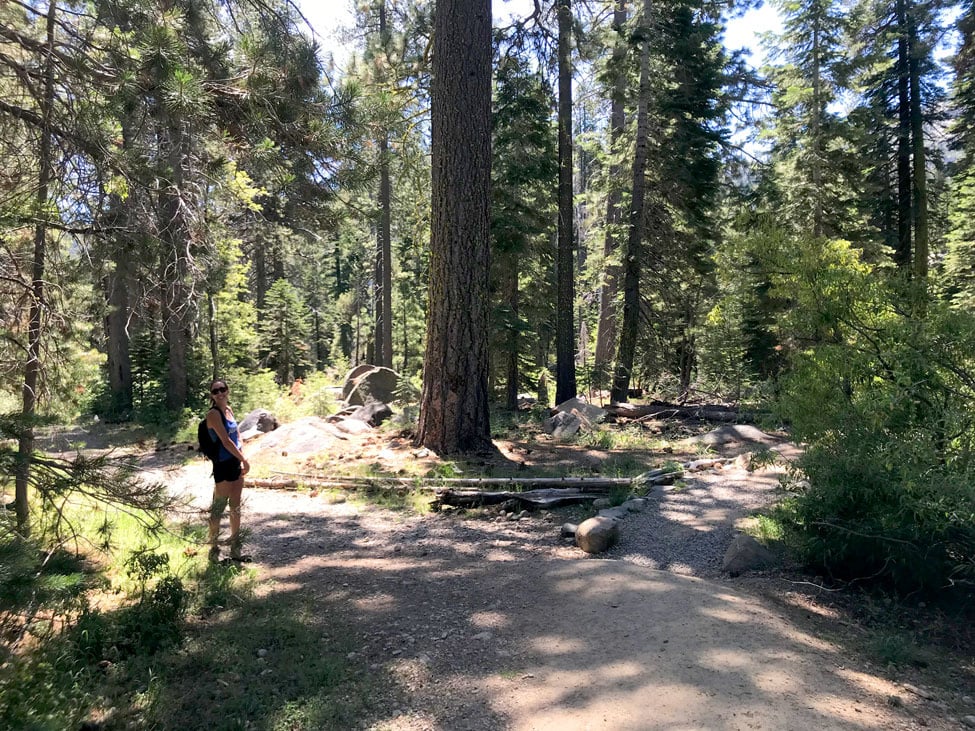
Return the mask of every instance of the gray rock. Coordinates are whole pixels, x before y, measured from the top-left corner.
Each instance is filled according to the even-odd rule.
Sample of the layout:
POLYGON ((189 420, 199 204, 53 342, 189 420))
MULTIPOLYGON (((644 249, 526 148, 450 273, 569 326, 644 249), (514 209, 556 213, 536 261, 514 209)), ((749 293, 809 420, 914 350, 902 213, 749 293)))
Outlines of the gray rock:
POLYGON ((612 507, 612 501, 608 498, 596 498, 592 504, 593 508, 598 510, 600 509, 612 507))
POLYGON ((965 716, 961 719, 963 724, 967 727, 971 728, 975 728, 975 716, 971 715, 967 715, 969 716, 965 716))
POLYGON ((764 444, 774 444, 777 440, 773 437, 750 425, 738 424, 740 425, 723 425, 699 437, 694 438, 695 441, 714 446, 732 443, 745 443, 750 442, 764 444))
POLYGON ((365 422, 374 427, 378 426, 394 414, 388 404, 374 400, 370 400, 351 413, 348 418, 365 422))
POLYGON ((556 439, 566 439, 571 437, 578 433, 583 426, 583 420, 577 415, 573 413, 559 412, 547 419, 543 423, 543 429, 550 434, 556 439))
POLYGON ((592 554, 600 553, 606 550, 617 542, 619 538, 619 528, 617 520, 601 516, 588 519, 579 525, 575 535, 576 543, 583 551, 592 554))
POLYGON ((735 573, 762 568, 769 565, 775 561, 775 555, 752 537, 741 533, 733 541, 726 552, 723 560, 722 569, 730 573, 735 573))
POLYGON ((354 419, 344 419, 333 423, 335 428, 343 432, 350 434, 358 434, 371 431, 372 427, 366 422, 354 419))
POLYGON ((623 503, 622 507, 626 508, 629 512, 642 512, 647 509, 648 501, 644 498, 632 498, 623 503))
POLYGON ((348 396, 355 384, 356 379, 376 367, 371 364, 361 364, 351 369, 343 381, 342 394, 342 399, 346 400, 348 396))
POLYGON ((598 516, 608 518, 615 520, 621 520, 627 516, 630 511, 622 505, 604 509, 598 511, 598 516))
POLYGON ((238 429, 241 433, 250 431, 255 429, 263 434, 274 430, 279 427, 279 423, 276 417, 271 413, 264 409, 255 409, 247 414, 239 424, 238 429))
POLYGON ((572 413, 578 416, 590 425, 601 421, 607 416, 608 412, 603 409, 593 405, 578 397, 569 399, 554 408, 559 412, 572 413))
POLYGON ((561 526, 560 535, 561 537, 566 538, 575 537, 578 527, 578 525, 571 523, 566 522, 561 526))
MULTIPOLYGON (((390 403, 394 401, 399 378, 398 373, 388 368, 374 366, 357 374, 343 386, 343 395, 348 405, 363 405, 372 400, 384 403, 390 403)), ((351 371, 355 374, 358 369, 351 371)))

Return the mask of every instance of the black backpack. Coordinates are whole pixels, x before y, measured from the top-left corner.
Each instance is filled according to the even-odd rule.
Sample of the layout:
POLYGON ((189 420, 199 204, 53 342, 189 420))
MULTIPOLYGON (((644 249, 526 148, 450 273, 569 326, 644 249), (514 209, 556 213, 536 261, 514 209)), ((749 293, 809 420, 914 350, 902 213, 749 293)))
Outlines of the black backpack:
MULTIPOLYGON (((198 423, 198 451, 212 461, 216 462, 219 456, 219 452, 221 444, 219 439, 215 441, 210 436, 206 418, 205 418, 198 423)), ((219 413, 226 429, 227 422, 223 414, 219 413)))

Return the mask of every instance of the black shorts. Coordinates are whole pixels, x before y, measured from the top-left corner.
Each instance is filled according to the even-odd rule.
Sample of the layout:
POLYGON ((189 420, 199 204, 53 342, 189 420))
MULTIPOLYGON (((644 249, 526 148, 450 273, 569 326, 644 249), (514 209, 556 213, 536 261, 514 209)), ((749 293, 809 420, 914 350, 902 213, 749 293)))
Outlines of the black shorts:
POLYGON ((237 480, 241 477, 242 463, 237 459, 233 457, 220 461, 214 463, 213 472, 214 482, 218 483, 226 481, 232 482, 237 480))

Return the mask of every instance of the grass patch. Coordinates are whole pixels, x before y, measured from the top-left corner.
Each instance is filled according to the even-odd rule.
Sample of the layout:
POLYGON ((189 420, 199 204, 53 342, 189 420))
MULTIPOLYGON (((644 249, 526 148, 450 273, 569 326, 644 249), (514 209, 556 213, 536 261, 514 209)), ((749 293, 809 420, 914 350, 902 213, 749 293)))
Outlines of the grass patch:
MULTIPOLYGON (((0 531, 0 728, 33 730, 76 729, 88 722, 105 731, 134 728, 175 729, 300 729, 350 728, 368 714, 379 692, 362 666, 348 656, 356 635, 313 597, 278 590, 257 597, 257 571, 234 564, 210 564, 199 547, 205 530, 201 524, 172 526, 162 533, 148 533, 135 517, 90 504, 69 509, 74 538, 49 554, 41 543, 16 540, 10 530, 0 531)), ((0 529, 10 517, 0 513, 0 529)))
POLYGON ((902 632, 885 629, 877 632, 867 643, 867 651, 873 657, 875 661, 883 665, 927 667, 934 661, 931 651, 917 644, 913 638, 902 632))

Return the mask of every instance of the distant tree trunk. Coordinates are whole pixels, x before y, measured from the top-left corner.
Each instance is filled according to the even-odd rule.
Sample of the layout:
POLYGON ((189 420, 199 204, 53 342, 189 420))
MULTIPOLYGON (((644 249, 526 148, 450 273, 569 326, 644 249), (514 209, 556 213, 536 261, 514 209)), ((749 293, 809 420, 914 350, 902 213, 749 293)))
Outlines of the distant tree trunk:
POLYGON ((491 447, 488 405, 488 285, 490 250, 491 78, 491 0, 438 0, 435 6, 431 98, 432 121, 431 252, 427 338, 417 442, 441 454, 481 451, 491 447))
POLYGON ((627 17, 626 0, 619 0, 614 11, 613 27, 617 37, 613 51, 612 66, 615 76, 611 101, 610 128, 610 145, 609 188, 607 196, 606 228, 603 253, 605 259, 603 281, 600 291, 598 324, 594 368, 601 388, 610 367, 616 342, 617 332, 616 300, 618 293, 620 267, 612 260, 618 249, 618 234, 623 217, 622 204, 622 192, 619 182, 622 170, 619 160, 619 142, 623 135, 625 123, 625 109, 626 75, 621 67, 626 56, 626 45, 622 36, 627 17))
MULTIPOLYGON (((380 218, 377 233, 376 284, 375 311, 376 318, 375 335, 375 365, 393 368, 392 341, 392 296, 391 211, 391 195, 388 130, 384 126, 379 132, 378 149, 380 182, 379 189, 379 198, 380 218)), ((386 4, 383 0, 379 5, 379 20, 380 52, 384 54, 388 52, 389 31, 387 27, 386 4)))
POLYGON ((570 0, 558 0, 558 81, 559 87, 558 132, 559 167, 558 200, 558 243, 556 273, 557 287, 556 300, 556 404, 577 396, 575 368, 574 330, 573 203, 572 120, 572 72, 570 60, 570 49, 572 20, 570 0))
POLYGON ((929 246, 926 173, 926 153, 924 140, 920 82, 920 62, 917 32, 916 9, 909 5, 909 0, 903 0, 908 4, 907 13, 909 86, 910 92, 910 119, 913 159, 912 179, 913 183, 914 259, 913 273, 918 282, 923 284, 928 275, 929 246))
POLYGON ((36 412, 37 392, 41 363, 40 342, 42 334, 42 323, 47 226, 46 222, 50 183, 52 176, 52 148, 51 129, 54 99, 54 63, 53 56, 55 36, 56 2, 51 0, 46 19, 46 48, 44 93, 39 102, 43 118, 38 155, 38 186, 35 197, 37 221, 34 231, 34 248, 32 264, 32 294, 28 326, 28 346, 22 394, 22 428, 18 442, 18 458, 15 471, 15 507, 18 533, 25 538, 30 534, 28 491, 35 438, 33 420, 36 412))
POLYGON ((131 274, 132 251, 124 242, 119 241, 112 252, 113 268, 107 279, 108 312, 106 318, 106 329, 107 341, 106 348, 109 388, 111 400, 111 412, 114 416, 125 417, 131 412, 133 401, 133 382, 129 346, 130 340, 128 328, 131 309, 129 294, 134 284, 131 274))
MULTIPOLYGON (((267 272, 267 260, 265 246, 260 240, 255 243, 252 256, 254 276, 254 293, 256 310, 260 313, 264 311, 266 303, 266 296, 269 286, 267 272)), ((339 247, 336 247, 336 278, 338 284, 339 280, 339 247)))
POLYGON ((162 237, 165 245, 163 266, 164 300, 164 330, 168 353, 167 362, 166 406, 174 411, 186 405, 188 396, 187 358, 189 353, 189 317, 191 293, 187 284, 189 273, 188 251, 190 235, 189 223, 187 219, 187 202, 183 200, 185 179, 184 175, 189 139, 181 121, 169 119, 163 139, 168 151, 168 158, 172 179, 165 182, 160 199, 163 226, 162 237))
POLYGON ((822 177, 823 160, 822 119, 826 112, 823 102, 821 71, 820 17, 817 13, 813 19, 814 26, 813 31, 812 50, 813 66, 812 72, 813 90, 812 145, 812 166, 811 175, 813 187, 813 234, 817 237, 823 236, 824 230, 823 182, 822 177))
POLYGON ((214 297, 212 292, 207 292, 208 312, 208 325, 209 343, 211 359, 211 378, 214 379, 220 378, 221 369, 219 360, 218 341, 216 325, 216 306, 214 297))
POLYGON ((644 1, 642 25, 642 45, 640 67, 640 83, 637 116, 636 143, 632 172, 633 183, 629 216, 629 230, 624 263, 624 300, 619 344, 610 399, 616 402, 623 402, 627 400, 635 353, 640 314, 640 281, 643 252, 642 247, 645 225, 645 200, 649 129, 648 106, 650 89, 649 68, 650 45, 649 30, 651 4, 649 0, 644 1))
POLYGON ((896 68, 898 96, 897 110, 898 118, 897 147, 897 245, 894 257, 894 261, 902 271, 910 272, 912 243, 911 239, 912 219, 911 162, 910 135, 911 130, 909 80, 909 64, 907 18, 907 0, 897 0, 896 11, 898 31, 896 68))
POLYGON ((511 312, 511 318, 515 326, 510 332, 505 346, 506 366, 506 396, 505 400, 506 408, 513 410, 517 409, 520 376, 519 361, 520 337, 517 325, 519 318, 520 295, 519 288, 519 270, 517 264, 517 257, 510 255, 510 265, 505 267, 502 284, 504 301, 511 312))

